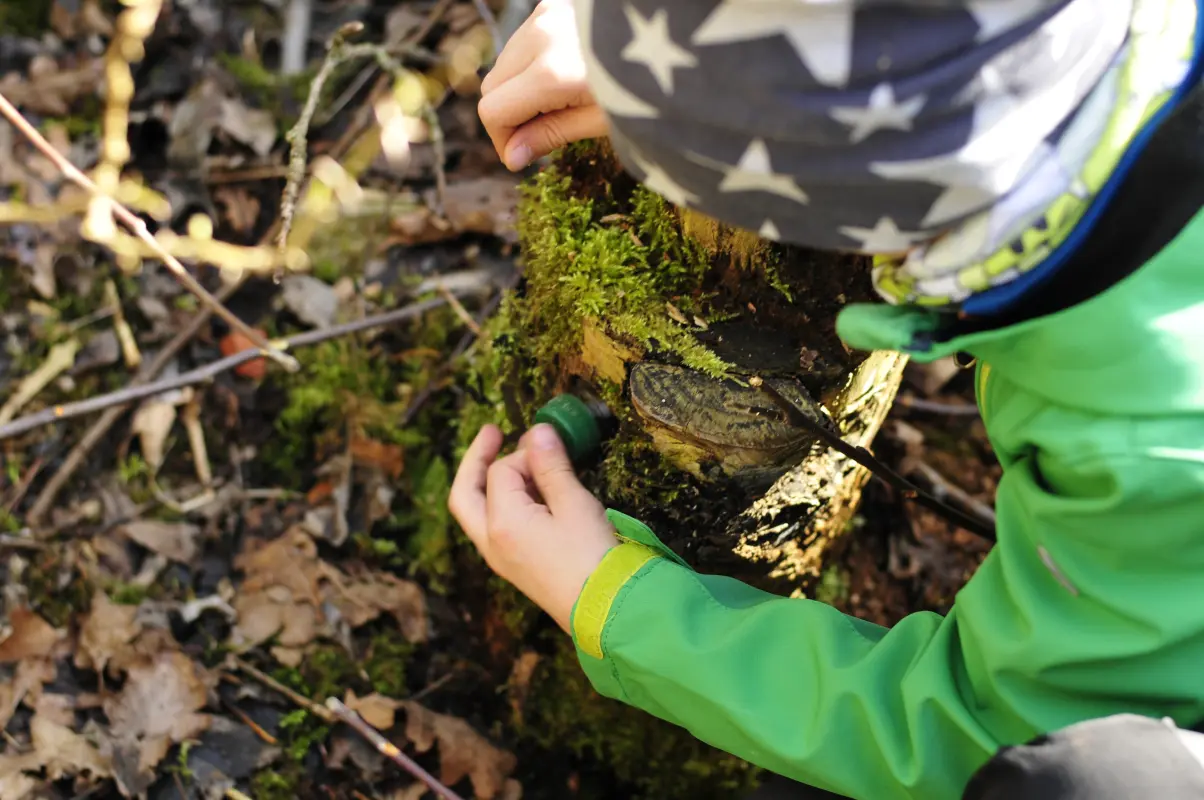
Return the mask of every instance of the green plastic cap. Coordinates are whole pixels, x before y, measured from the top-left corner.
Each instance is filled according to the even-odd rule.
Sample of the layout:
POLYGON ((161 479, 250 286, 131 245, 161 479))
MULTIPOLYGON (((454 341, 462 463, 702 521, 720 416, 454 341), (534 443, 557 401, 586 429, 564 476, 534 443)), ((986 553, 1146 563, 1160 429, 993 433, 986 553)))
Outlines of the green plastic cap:
POLYGON ((572 394, 562 394, 553 398, 537 411, 533 421, 537 424, 546 423, 552 425, 561 439, 571 460, 575 462, 582 460, 593 454, 601 445, 602 436, 599 424, 584 401, 572 394))

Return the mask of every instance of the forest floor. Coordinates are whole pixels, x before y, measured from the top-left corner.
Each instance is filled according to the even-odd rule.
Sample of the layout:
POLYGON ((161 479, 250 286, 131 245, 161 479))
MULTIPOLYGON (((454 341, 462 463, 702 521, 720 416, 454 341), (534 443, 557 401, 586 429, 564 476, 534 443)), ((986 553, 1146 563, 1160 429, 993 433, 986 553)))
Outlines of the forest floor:
MULTIPOLYGON (((281 57, 296 33, 281 3, 196 1, 167 4, 133 72, 126 174, 170 201, 170 214, 146 215, 152 229, 253 247, 275 235, 288 175, 288 142, 333 34, 348 23, 364 24, 357 41, 406 43, 399 57, 434 101, 402 121, 404 158, 377 153, 353 171, 362 217, 313 235, 308 273, 247 277, 225 299, 237 318, 272 337, 303 335, 382 315, 426 297, 432 309, 403 320, 294 348, 296 373, 257 357, 200 381, 56 422, 56 406, 117 393, 154 366, 158 379, 181 375, 247 348, 246 337, 216 317, 154 259, 135 269, 82 235, 87 198, 14 127, 0 121, 0 638, 0 798, 419 798, 427 789, 326 708, 336 697, 465 798, 735 797, 752 775, 675 730, 592 695, 553 628, 487 573, 445 510, 466 393, 457 380, 484 322, 522 271, 514 224, 520 177, 504 172, 475 116, 477 80, 496 35, 514 27, 513 13, 485 14, 484 2, 314 2, 300 73, 281 77, 281 57)), ((77 168, 91 170, 104 153, 103 57, 122 7, 97 0, 0 3, 0 90, 77 168)), ((817 595, 845 611, 886 626, 917 610, 945 611, 988 550, 981 541, 871 482, 855 526, 832 550, 817 595)), ((944 363, 909 366, 903 391, 874 449, 890 466, 939 491, 963 492, 989 507, 999 472, 973 404, 972 373, 944 363)), ((405 93, 367 57, 335 68, 321 93, 308 138, 310 168, 336 187, 365 132, 380 123, 380 98, 405 93)), ((193 274, 215 293, 223 286, 218 270, 200 267, 193 274)))

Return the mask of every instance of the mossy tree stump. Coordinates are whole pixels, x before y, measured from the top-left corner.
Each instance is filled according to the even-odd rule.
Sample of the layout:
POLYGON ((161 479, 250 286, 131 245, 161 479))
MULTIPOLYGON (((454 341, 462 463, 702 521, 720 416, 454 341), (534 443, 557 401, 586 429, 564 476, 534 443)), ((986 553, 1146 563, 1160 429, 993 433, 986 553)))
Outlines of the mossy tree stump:
POLYGON ((835 335, 834 316, 845 303, 872 299, 868 262, 862 257, 825 254, 775 244, 689 211, 675 209, 622 173, 605 145, 588 143, 571 148, 525 187, 519 228, 524 248, 524 281, 490 326, 470 384, 480 401, 466 410, 466 435, 486 421, 500 422, 508 433, 525 429, 536 409, 553 394, 586 383, 615 411, 621 427, 598 467, 583 476, 605 501, 646 521, 666 542, 702 571, 722 572, 779 593, 802 593, 819 573, 824 550, 850 523, 868 473, 845 457, 817 445, 771 486, 748 487, 657 437, 633 409, 626 388, 629 366, 644 359, 682 365, 715 377, 762 375, 794 377, 821 403, 847 440, 867 446, 881 425, 899 384, 904 360, 895 353, 850 353, 835 335))

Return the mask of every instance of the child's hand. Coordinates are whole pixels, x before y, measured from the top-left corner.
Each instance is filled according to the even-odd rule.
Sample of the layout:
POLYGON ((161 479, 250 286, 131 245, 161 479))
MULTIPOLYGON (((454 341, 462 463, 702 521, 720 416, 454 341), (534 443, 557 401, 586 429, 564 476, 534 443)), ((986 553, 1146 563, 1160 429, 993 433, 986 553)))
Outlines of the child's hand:
POLYGON ((495 425, 483 428, 469 448, 459 468, 449 496, 449 508, 490 567, 552 616, 561 627, 568 632, 572 608, 584 583, 609 549, 619 543, 602 505, 578 481, 562 443, 552 427, 538 424, 522 437, 516 452, 495 461, 502 443, 502 433, 495 425))
POLYGON ((535 159, 573 141, 607 135, 607 124, 602 109, 595 103, 588 89, 573 7, 571 0, 543 0, 508 42, 481 86, 482 96, 478 109, 480 117, 499 155, 510 170, 521 170, 535 159))

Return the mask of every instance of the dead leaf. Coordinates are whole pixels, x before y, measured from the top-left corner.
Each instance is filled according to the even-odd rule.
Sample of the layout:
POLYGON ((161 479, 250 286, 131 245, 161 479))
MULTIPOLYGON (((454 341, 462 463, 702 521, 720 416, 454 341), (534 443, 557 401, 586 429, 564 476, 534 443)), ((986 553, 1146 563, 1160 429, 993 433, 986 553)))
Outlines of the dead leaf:
POLYGON ((491 800, 507 789, 508 777, 517 765, 514 755, 493 745, 462 719, 433 712, 413 701, 403 702, 406 715, 405 735, 419 752, 428 752, 437 741, 439 745, 440 767, 440 780, 446 785, 453 785, 466 776, 470 778, 474 792, 480 800, 491 800))
POLYGON ((28 705, 40 696, 44 684, 54 680, 56 673, 54 662, 48 658, 32 657, 19 662, 12 680, 0 685, 0 730, 4 730, 19 706, 24 701, 28 705))
POLYGON ((511 707, 516 718, 521 720, 531 681, 535 670, 542 658, 539 653, 531 650, 526 650, 516 660, 512 669, 507 685, 511 707))
POLYGON ((69 728, 74 727, 77 704, 75 696, 57 693, 41 692, 33 702, 33 710, 35 716, 69 728))
POLYGON ((418 584, 397 577, 389 573, 368 573, 350 578, 341 577, 331 568, 327 575, 331 578, 330 600, 338 608, 341 615, 352 628, 357 628, 377 618, 384 612, 394 617, 403 636, 413 644, 425 641, 428 635, 427 613, 425 597, 421 588, 418 584))
POLYGON ((104 592, 98 590, 93 597, 89 614, 81 628, 78 647, 75 657, 75 665, 82 669, 90 669, 102 674, 110 660, 127 649, 143 628, 136 620, 138 607, 121 605, 112 602, 104 592))
POLYGON ((66 776, 89 775, 95 778, 108 777, 111 773, 111 766, 98 750, 82 736, 42 715, 36 715, 31 722, 31 741, 50 780, 58 780, 66 776))
POLYGON ((154 778, 153 770, 165 756, 172 745, 195 737, 208 728, 211 718, 198 712, 206 705, 211 677, 187 656, 179 652, 161 652, 150 662, 132 666, 121 693, 105 700, 104 711, 110 722, 112 761, 116 778, 125 796, 142 793, 154 778))
POLYGON ((73 338, 67 341, 59 343, 52 347, 46 358, 35 370, 24 377, 13 394, 0 410, 0 424, 4 424, 12 420, 15 414, 31 400, 47 385, 74 364, 75 358, 81 347, 80 339, 73 338))
POLYGON ((44 56, 37 56, 31 62, 24 74, 10 73, 0 79, 0 92, 13 104, 27 111, 49 116, 67 116, 74 102, 83 97, 93 96, 97 92, 102 72, 102 60, 98 57, 76 68, 61 71, 54 59, 44 56))
POLYGON ((346 706, 359 714, 368 723, 379 730, 385 731, 393 727, 395 720, 395 712, 403 706, 403 702, 375 693, 360 698, 352 691, 348 689, 344 701, 346 706))
POLYGON ((119 528, 121 534, 150 551, 182 564, 188 564, 196 557, 198 549, 197 538, 202 531, 198 526, 187 523, 174 523, 151 520, 145 520, 127 523, 119 528))
POLYGON ((258 219, 261 208, 259 200, 242 187, 226 186, 218 186, 212 192, 215 203, 222 206, 225 210, 225 218, 232 228, 241 233, 250 233, 258 219))
POLYGON ((327 328, 334 324, 339 304, 337 296, 330 285, 310 275, 293 274, 284 278, 282 285, 282 300, 286 307, 302 321, 316 328, 327 328))
POLYGON ((395 480, 400 477, 404 468, 404 453, 400 445, 387 444, 370 439, 359 437, 353 437, 350 442, 350 453, 354 462, 359 466, 367 466, 379 468, 395 480))
POLYGON ((245 550, 235 560, 235 567, 244 572, 245 578, 232 602, 238 620, 231 630, 231 642, 238 647, 255 646, 278 634, 280 644, 290 648, 302 646, 313 640, 324 620, 319 610, 321 602, 319 581, 323 568, 317 557, 317 548, 312 538, 296 526, 274 540, 266 542, 249 542, 245 550))
POLYGON ((176 407, 173 403, 152 399, 139 406, 131 419, 131 431, 139 436, 142 455, 152 471, 157 473, 164 460, 166 442, 177 416, 176 407))
POLYGON ((268 110, 250 108, 239 99, 227 97, 222 99, 218 127, 233 139, 248 147, 262 159, 269 155, 276 141, 278 134, 275 118, 268 110))
POLYGON ((0 664, 18 662, 31 658, 50 657, 65 634, 61 630, 56 629, 29 608, 16 608, 9 614, 9 622, 13 631, 0 642, 0 664))
POLYGON ((685 316, 681 310, 676 307, 673 303, 666 301, 666 309, 670 317, 681 324, 685 325, 689 325, 689 321, 685 316))

